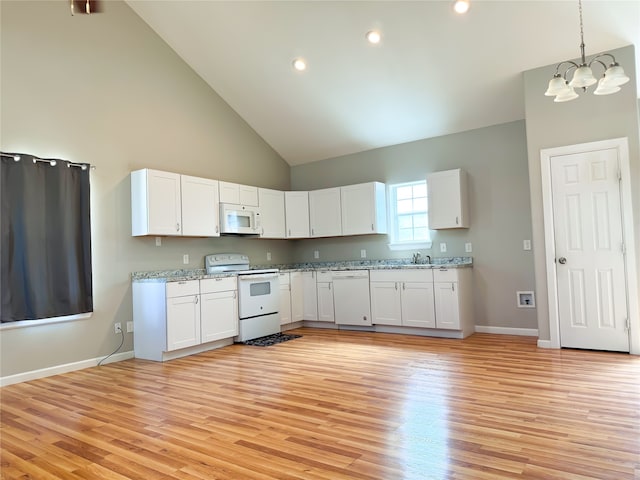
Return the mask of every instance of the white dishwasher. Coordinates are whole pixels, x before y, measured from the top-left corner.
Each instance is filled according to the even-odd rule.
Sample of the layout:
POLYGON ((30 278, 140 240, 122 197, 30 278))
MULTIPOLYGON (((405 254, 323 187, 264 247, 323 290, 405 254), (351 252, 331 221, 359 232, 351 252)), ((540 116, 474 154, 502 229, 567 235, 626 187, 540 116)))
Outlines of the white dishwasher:
POLYGON ((353 271, 333 271, 332 276, 334 301, 335 323, 341 325, 351 325, 372 326, 370 307, 369 270, 355 270, 353 271))

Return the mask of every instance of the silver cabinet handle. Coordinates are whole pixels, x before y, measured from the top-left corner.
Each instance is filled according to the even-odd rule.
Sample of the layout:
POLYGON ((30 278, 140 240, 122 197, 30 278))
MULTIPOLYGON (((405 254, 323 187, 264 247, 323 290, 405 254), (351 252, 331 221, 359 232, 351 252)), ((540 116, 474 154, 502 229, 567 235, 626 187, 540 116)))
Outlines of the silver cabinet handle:
POLYGON ((405 290, 406 290, 406 284, 404 281, 402 284, 402 289, 405 290))
POLYGON ((562 264, 566 264, 566 260, 567 261, 565 257, 560 257, 558 260, 559 263, 562 264))
POLYGON ((219 233, 219 227, 220 226, 216 225, 216 231, 215 229, 216 233, 219 233))
POLYGON ((456 216, 456 225, 460 224, 459 223, 459 218, 460 217, 456 216))
POLYGON ((196 294, 194 303, 197 304, 198 304, 199 299, 197 295, 196 294))
POLYGON ((374 225, 372 222, 371 227, 371 231, 374 231, 374 225))
POLYGON ((176 225, 176 231, 179 231, 180 229, 180 225, 178 222, 176 225))
POLYGON ((398 288, 398 284, 399 283, 395 282, 395 289, 397 292, 398 288))

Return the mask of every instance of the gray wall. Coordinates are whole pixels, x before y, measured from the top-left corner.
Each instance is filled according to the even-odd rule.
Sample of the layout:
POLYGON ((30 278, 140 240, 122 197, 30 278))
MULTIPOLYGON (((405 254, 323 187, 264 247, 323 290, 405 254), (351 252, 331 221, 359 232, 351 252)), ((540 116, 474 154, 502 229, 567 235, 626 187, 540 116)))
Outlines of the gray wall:
MULTIPOLYGON (((468 172, 471 224, 470 229, 432 231, 433 248, 421 252, 433 256, 465 256, 464 243, 473 243, 475 320, 477 325, 524 328, 538 328, 534 309, 520 309, 516 307, 516 290, 534 290, 533 256, 531 251, 522 251, 523 239, 531 239, 531 229, 525 127, 524 120, 511 123, 393 146, 294 167, 290 170, 293 190, 308 190, 371 181, 395 183, 424 179, 428 173, 455 168, 463 168, 468 172), (439 252, 439 242, 447 242, 447 254, 439 252)), ((313 261, 313 250, 319 250, 321 260, 359 259, 361 248, 367 249, 367 257, 374 259, 411 257, 412 251, 390 251, 387 245, 389 240, 387 235, 370 235, 366 236, 296 241, 294 254, 297 261, 313 261)))
MULTIPOLYGON (((104 14, 70 16, 68 1, 26 2, 0 1, 1 15, 2 102, 1 111, 1 149, 90 163, 98 167, 91 173, 93 240, 94 316, 87 320, 1 331, 0 377, 107 355, 120 343, 113 331, 113 323, 132 320, 130 272, 182 267, 182 254, 190 254, 190 268, 202 267, 205 254, 230 250, 247 252, 254 263, 266 263, 266 251, 271 251, 275 262, 289 261, 287 242, 223 238, 219 239, 165 238, 161 247, 156 247, 153 238, 132 238, 130 234, 130 171, 146 167, 279 189, 289 188, 289 166, 125 4, 118 1, 102 2, 104 14)), ((132 335, 127 333, 122 351, 132 350, 132 335)))
MULTIPOLYGON (((617 94, 603 96, 592 95, 593 87, 586 93, 582 93, 578 99, 564 103, 554 103, 552 98, 543 95, 549 80, 555 72, 555 64, 524 72, 526 121, 534 248, 539 331, 540 339, 550 340, 547 291, 543 217, 540 150, 543 149, 622 137, 628 137, 632 180, 632 199, 635 230, 636 252, 640 253, 640 151, 635 59, 633 45, 611 51, 631 79, 617 94)), ((593 73, 601 74, 599 70, 593 73)))

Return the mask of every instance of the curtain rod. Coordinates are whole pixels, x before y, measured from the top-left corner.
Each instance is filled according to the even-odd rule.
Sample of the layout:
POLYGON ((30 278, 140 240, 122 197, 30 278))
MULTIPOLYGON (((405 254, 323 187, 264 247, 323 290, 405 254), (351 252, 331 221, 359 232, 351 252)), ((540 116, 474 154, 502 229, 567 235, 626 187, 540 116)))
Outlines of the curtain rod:
MULTIPOLYGON (((77 167, 83 170, 90 168, 90 170, 94 170, 97 168, 95 166, 83 163, 76 163, 65 160, 61 160, 66 163, 67 167, 77 167)), ((58 160, 54 159, 43 159, 32 155, 28 155, 31 157, 34 164, 38 162, 48 163, 52 167, 57 164, 58 160)), ((16 162, 20 161, 22 158, 20 154, 8 154, 0 151, 0 156, 8 158, 12 158, 16 162)))

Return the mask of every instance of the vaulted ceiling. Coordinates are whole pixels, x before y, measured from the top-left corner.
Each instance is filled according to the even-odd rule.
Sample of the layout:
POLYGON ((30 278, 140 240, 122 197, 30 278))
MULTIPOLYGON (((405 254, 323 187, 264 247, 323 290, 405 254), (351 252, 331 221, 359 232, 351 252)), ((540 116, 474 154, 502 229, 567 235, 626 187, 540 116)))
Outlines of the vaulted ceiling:
MULTIPOLYGON (((522 71, 579 57, 580 32, 577 1, 494 1, 472 0, 471 9, 463 16, 452 12, 452 1, 234 1, 127 0, 132 9, 164 39, 264 140, 272 146, 291 166, 355 152, 512 121, 524 118, 522 71), (379 45, 370 45, 365 38, 366 32, 376 29, 383 35, 379 45), (292 67, 292 60, 301 56, 309 63, 306 72, 296 72, 292 67)), ((587 56, 632 44, 636 45, 636 64, 640 64, 640 1, 585 1, 583 5, 584 33, 587 56)), ((632 75, 633 66, 622 66, 632 75)), ((541 96, 547 87, 540 84, 541 96)))

